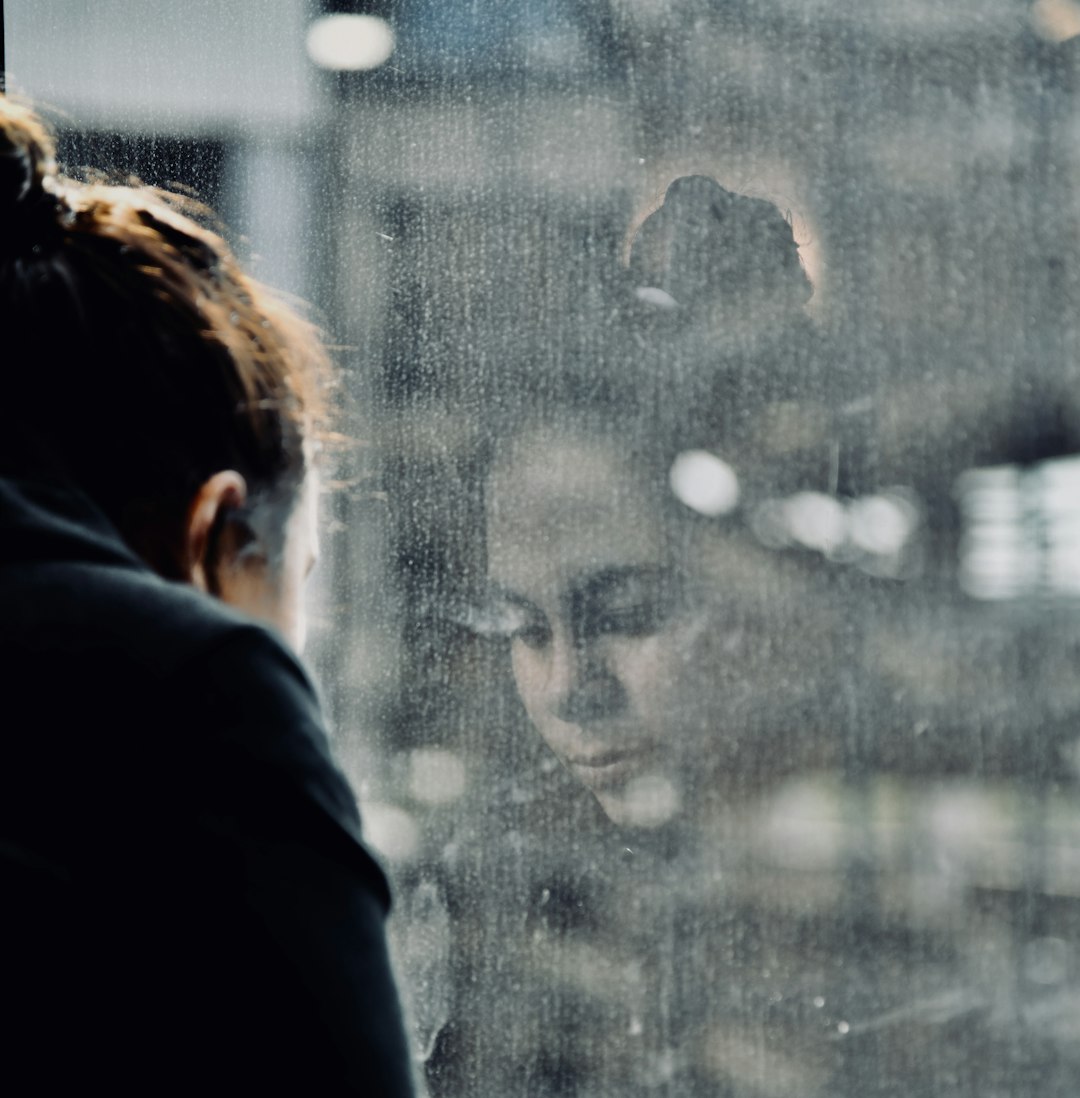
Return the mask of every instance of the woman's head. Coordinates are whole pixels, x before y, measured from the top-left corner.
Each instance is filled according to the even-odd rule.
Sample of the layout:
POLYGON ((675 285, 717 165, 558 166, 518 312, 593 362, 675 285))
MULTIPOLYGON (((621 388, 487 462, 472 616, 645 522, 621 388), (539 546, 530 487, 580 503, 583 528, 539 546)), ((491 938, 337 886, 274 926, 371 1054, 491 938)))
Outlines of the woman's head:
POLYGON ((144 187, 77 181, 59 174, 49 133, 32 111, 0 97, 0 304, 5 357, 0 473, 57 477, 89 496, 137 553, 162 576, 193 582, 280 625, 298 641, 301 631, 294 594, 296 561, 312 554, 308 474, 325 354, 313 329, 242 271, 221 236, 197 221, 209 213, 189 200, 144 187))
POLYGON ((670 706, 675 694, 682 694, 680 705, 698 706, 679 688, 696 674, 692 659, 708 638, 653 492, 619 448, 575 429, 536 429, 524 432, 496 461, 487 484, 488 563, 494 624, 508 636, 515 683, 530 719, 549 747, 616 820, 630 822, 649 808, 634 801, 659 796, 673 810, 681 793, 679 778, 671 772, 671 747, 682 738, 685 713, 670 706))
POLYGON ((669 189, 666 205, 645 223, 632 252, 631 276, 676 300, 656 322, 643 314, 654 299, 639 293, 622 313, 628 324, 581 323, 557 374, 544 374, 532 409, 503 433, 486 477, 487 553, 494 608, 491 624, 509 636, 515 682, 529 716, 549 746, 617 821, 648 824, 672 816, 685 801, 712 798, 725 805, 800 769, 834 763, 842 740, 836 711, 845 637, 835 570, 810 553, 780 553, 764 547, 751 521, 761 505, 811 491, 836 494, 847 472, 829 405, 842 396, 835 363, 826 361, 800 307, 811 293, 789 225, 774 205, 730 194, 708 179, 690 179, 669 189))

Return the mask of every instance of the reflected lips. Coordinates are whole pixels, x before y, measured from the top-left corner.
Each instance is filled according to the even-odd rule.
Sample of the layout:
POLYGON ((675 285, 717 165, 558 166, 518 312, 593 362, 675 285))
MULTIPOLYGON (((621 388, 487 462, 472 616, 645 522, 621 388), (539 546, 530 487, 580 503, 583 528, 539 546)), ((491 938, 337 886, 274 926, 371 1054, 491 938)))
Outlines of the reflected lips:
POLYGON ((635 774, 640 768, 642 760, 652 754, 645 746, 607 751, 590 756, 567 757, 567 763, 582 782, 591 787, 607 787, 622 784, 635 774))

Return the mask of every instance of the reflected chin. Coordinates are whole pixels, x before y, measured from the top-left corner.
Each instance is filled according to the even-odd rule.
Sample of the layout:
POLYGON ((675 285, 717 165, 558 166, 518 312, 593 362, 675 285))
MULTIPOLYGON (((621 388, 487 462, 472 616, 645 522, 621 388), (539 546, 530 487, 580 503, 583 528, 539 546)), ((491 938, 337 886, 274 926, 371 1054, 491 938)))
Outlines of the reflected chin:
POLYGON ((604 812, 614 823, 624 826, 651 828, 668 823, 680 813, 683 805, 682 793, 677 784, 668 776, 657 772, 640 775, 619 786, 606 789, 593 789, 593 793, 604 812))

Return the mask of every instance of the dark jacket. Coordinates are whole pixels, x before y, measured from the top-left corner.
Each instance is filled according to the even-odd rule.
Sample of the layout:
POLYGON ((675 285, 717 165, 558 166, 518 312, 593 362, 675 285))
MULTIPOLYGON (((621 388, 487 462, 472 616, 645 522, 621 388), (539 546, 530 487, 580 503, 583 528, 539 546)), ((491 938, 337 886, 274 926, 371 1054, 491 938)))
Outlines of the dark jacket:
POLYGON ((6 1093, 214 1094, 403 1095, 410 1093, 408 1056, 383 933, 389 898, 385 878, 362 844, 355 801, 330 756, 318 706, 307 676, 275 635, 191 588, 162 580, 142 565, 84 496, 55 482, 0 476, 0 1088, 6 1093))

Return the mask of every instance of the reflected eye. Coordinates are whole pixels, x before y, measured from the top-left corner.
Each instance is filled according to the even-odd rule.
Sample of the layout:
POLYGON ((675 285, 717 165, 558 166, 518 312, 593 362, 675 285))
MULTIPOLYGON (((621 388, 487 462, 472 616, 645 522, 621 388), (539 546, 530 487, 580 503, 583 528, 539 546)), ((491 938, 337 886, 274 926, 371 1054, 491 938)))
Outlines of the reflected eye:
POLYGON ((528 647, 534 649, 541 649, 551 642, 551 632, 546 622, 534 619, 528 619, 520 627, 509 634, 511 641, 520 641, 528 647))
POLYGON ((570 610, 575 624, 574 635, 584 641, 601 636, 645 637, 663 630, 683 604, 683 584, 680 576, 671 568, 655 566, 635 566, 623 569, 612 569, 593 576, 571 597, 570 610))
POLYGON ((583 596, 578 606, 578 635, 585 639, 593 636, 616 635, 628 637, 645 637, 656 633, 665 628, 684 605, 683 588, 677 578, 665 572, 661 577, 631 577, 606 590, 591 592, 583 596))
POLYGON ((641 637, 650 635, 660 630, 671 617, 672 608, 669 604, 652 600, 628 606, 608 609, 599 608, 588 611, 582 616, 580 635, 585 637, 605 635, 621 635, 631 637, 641 637))

